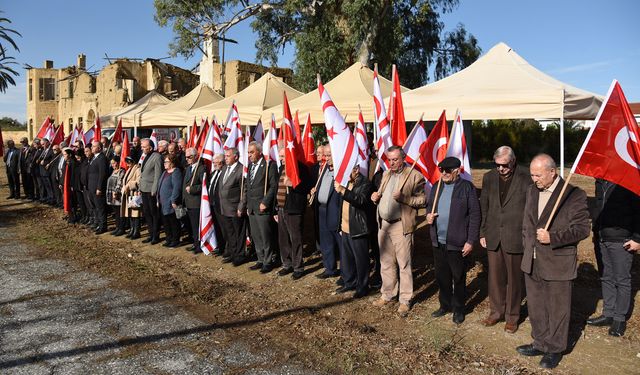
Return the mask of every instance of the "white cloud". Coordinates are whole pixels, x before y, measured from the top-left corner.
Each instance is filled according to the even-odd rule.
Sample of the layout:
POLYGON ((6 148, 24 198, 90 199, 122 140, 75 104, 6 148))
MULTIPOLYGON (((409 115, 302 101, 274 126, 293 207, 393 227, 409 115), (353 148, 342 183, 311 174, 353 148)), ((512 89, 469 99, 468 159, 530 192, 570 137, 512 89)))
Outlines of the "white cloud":
POLYGON ((26 121, 26 83, 18 81, 16 86, 9 86, 6 92, 0 94, 0 118, 5 116, 15 118, 22 122, 26 121))

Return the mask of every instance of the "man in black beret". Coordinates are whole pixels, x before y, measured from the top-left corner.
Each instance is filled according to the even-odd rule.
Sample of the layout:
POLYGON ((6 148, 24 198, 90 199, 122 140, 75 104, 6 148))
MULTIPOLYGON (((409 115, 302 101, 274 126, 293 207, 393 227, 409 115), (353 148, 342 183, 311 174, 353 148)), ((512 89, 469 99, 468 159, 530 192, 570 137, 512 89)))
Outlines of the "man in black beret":
POLYGON ((432 313, 432 317, 440 317, 453 310, 453 323, 460 324, 465 320, 466 276, 465 257, 471 253, 474 243, 478 242, 481 219, 481 211, 476 190, 472 183, 459 177, 461 163, 460 159, 453 157, 448 157, 440 162, 439 167, 441 177, 437 188, 432 189, 427 205, 427 222, 430 226, 430 236, 432 240, 436 278, 439 289, 439 297, 440 307, 432 313), (431 213, 435 205, 435 212, 431 213))

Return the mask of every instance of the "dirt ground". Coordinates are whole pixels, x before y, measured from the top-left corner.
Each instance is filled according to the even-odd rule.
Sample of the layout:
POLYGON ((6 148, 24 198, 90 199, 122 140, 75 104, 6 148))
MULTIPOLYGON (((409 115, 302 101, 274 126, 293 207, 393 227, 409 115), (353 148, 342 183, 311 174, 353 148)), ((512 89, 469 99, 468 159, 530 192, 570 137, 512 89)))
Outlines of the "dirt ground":
MULTIPOLYGON (((319 280, 313 276, 322 269, 319 256, 312 254, 314 245, 305 244, 307 276, 297 281, 271 273, 264 275, 248 270, 248 265, 236 267, 221 263, 221 258, 192 254, 183 249, 168 249, 108 235, 96 236, 83 226, 70 225, 62 221, 62 211, 22 201, 6 200, 6 177, 0 172, 3 187, 0 199, 0 215, 15 211, 9 223, 17 241, 27 241, 40 250, 40 256, 70 260, 85 268, 107 276, 115 287, 128 289, 141 296, 167 300, 227 333, 229 338, 238 337, 260 348, 269 347, 281 353, 283 358, 326 373, 350 373, 525 374, 542 372, 538 367, 539 358, 524 358, 515 352, 515 346, 531 342, 529 321, 525 320, 515 335, 504 333, 502 323, 489 329, 478 323, 488 312, 486 261, 486 252, 476 248, 469 265, 467 315, 465 322, 460 327, 452 323, 450 315, 437 319, 431 318, 430 313, 437 308, 437 288, 435 284, 431 250, 424 225, 416 235, 413 266, 415 295, 413 308, 407 318, 400 318, 395 311, 397 305, 379 310, 370 304, 378 295, 355 301, 347 296, 334 294, 335 286, 332 280, 319 280)), ((620 339, 608 336, 605 328, 585 327, 584 322, 588 316, 601 309, 601 294, 590 238, 579 245, 579 275, 574 285, 571 331, 571 350, 554 372, 565 374, 634 374, 640 367, 640 324, 636 314, 630 319, 626 336, 620 339)), ((577 176, 571 182, 582 187, 593 197, 593 179, 577 176)), ((639 266, 636 257, 633 268, 633 293, 635 298, 640 285, 639 266)), ((480 186, 483 170, 473 170, 476 186, 480 186)), ((308 243, 313 238, 310 222, 306 230, 308 243)))

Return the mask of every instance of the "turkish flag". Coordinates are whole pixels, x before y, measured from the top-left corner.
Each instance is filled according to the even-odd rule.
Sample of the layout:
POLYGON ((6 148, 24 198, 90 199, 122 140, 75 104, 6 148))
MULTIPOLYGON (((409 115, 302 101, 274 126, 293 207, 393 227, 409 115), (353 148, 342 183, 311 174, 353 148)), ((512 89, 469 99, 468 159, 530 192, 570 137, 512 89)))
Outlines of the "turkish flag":
POLYGON ((99 117, 96 117, 95 125, 94 136, 93 141, 100 141, 102 137, 101 125, 99 117))
POLYGON ((122 149, 120 159, 120 167, 124 169, 125 170, 127 169, 127 165, 125 159, 130 156, 130 146, 129 141, 128 132, 123 132, 124 134, 123 133, 122 149))
POLYGON ((573 166, 571 172, 603 179, 624 187, 640 196, 640 130, 622 90, 618 82, 614 79, 608 94, 580 151, 573 166))
POLYGON ((294 188, 301 182, 298 170, 298 163, 296 141, 294 133, 292 117, 287 98, 286 93, 284 91, 283 108, 283 122, 281 129, 283 132, 283 138, 285 146, 285 171, 287 176, 291 181, 294 188))
POLYGON ((302 161, 308 166, 314 165, 317 161, 315 153, 315 147, 310 116, 310 114, 308 114, 304 129, 302 133, 302 148, 304 157, 302 161))
POLYGON ((428 180, 432 186, 434 184, 440 179, 440 173, 437 165, 446 157, 447 145, 449 141, 449 137, 445 111, 443 110, 442 114, 434 127, 428 136, 424 148, 421 153, 422 154, 421 158, 423 163, 429 172, 428 180))
POLYGON ((189 137, 187 141, 187 148, 191 148, 194 147, 199 134, 199 128, 196 121, 195 117, 194 116, 194 121, 190 131, 189 137))
POLYGON ((71 170, 70 164, 67 164, 65 168, 63 183, 63 211, 68 214, 71 213, 72 207, 71 194, 72 196, 71 185, 71 177, 70 168, 71 170))
POLYGON ((392 94, 389 103, 389 117, 391 124, 391 138, 393 145, 401 146, 405 144, 407 138, 406 125, 403 106, 399 76, 395 65, 393 65, 392 74, 392 94))
POLYGON ((121 143, 123 142, 122 131, 122 122, 120 118, 113 134, 112 138, 111 143, 117 142, 121 143))
POLYGON ((63 123, 61 123, 51 141, 51 145, 58 145, 64 141, 65 136, 64 134, 63 123))

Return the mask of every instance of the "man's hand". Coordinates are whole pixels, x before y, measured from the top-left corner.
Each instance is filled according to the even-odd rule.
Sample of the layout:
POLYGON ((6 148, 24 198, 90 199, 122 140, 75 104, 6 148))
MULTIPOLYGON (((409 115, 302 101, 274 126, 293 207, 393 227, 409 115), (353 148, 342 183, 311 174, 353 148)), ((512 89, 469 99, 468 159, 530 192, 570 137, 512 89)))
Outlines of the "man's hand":
POLYGON ((550 243, 550 236, 548 231, 542 228, 539 228, 536 233, 537 233, 537 239, 541 244, 545 244, 545 245, 550 243))
POLYGON ((623 244, 623 246, 627 251, 631 252, 635 252, 640 251, 640 243, 637 242, 633 240, 629 240, 623 244))
POLYGON ((173 209, 176 209, 178 207, 177 204, 173 203, 171 205, 173 209))
POLYGON ((480 239, 480 243, 483 248, 486 248, 487 246, 486 242, 486 238, 485 237, 481 237, 480 239))
POLYGON ((473 249, 473 245, 469 243, 465 243, 462 250, 462 256, 465 257, 470 254, 473 249))
POLYGON ((314 187, 310 190, 309 194, 312 196, 314 196, 316 192, 316 188, 314 187))
POLYGON ((157 194, 155 192, 151 192, 151 196, 153 197, 157 194))
POLYGON ((187 193, 190 193, 190 186, 187 186, 185 189, 187 193))
POLYGON ((373 192, 371 196, 371 199, 375 204, 376 202, 377 204, 381 197, 380 193, 376 191, 377 192, 373 192))
POLYGON ((236 212, 237 217, 242 217, 243 211, 241 210, 237 210, 237 214, 236 212))
POLYGON ((273 218, 276 223, 278 223, 279 222, 278 217, 278 215, 273 215, 273 218))
POLYGON ((286 186, 291 187, 293 186, 292 182, 287 175, 284 180, 285 187, 286 186))
POLYGON ((102 194, 101 190, 97 189, 96 191, 96 195, 102 195, 102 194))
POLYGON ((343 194, 346 189, 340 183, 336 181, 334 181, 334 188, 338 193, 343 194))
POLYGON ((394 191, 392 195, 392 196, 396 201, 400 201, 402 197, 402 193, 399 191, 394 191))
POLYGON ((426 221, 428 225, 432 225, 434 223, 435 219, 438 215, 438 213, 428 213, 426 217, 426 221))
POLYGON ((262 212, 266 211, 267 207, 264 203, 260 203, 259 205, 259 209, 261 213, 262 212))

